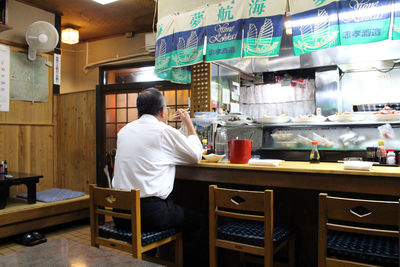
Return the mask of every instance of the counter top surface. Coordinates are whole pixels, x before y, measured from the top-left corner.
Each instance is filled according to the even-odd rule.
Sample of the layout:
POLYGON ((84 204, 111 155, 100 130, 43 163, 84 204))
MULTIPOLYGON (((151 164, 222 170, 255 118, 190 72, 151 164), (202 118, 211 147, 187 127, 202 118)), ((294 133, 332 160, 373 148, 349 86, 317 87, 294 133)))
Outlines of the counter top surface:
POLYGON ((292 161, 285 161, 281 163, 279 167, 242 164, 232 164, 228 162, 212 163, 203 160, 198 163, 190 166, 194 166, 204 168, 217 168, 228 169, 251 170, 286 172, 316 173, 337 174, 354 175, 375 176, 400 177, 400 167, 373 166, 370 171, 356 170, 345 170, 342 163, 333 163, 323 162, 316 164, 312 164, 308 162, 292 161))

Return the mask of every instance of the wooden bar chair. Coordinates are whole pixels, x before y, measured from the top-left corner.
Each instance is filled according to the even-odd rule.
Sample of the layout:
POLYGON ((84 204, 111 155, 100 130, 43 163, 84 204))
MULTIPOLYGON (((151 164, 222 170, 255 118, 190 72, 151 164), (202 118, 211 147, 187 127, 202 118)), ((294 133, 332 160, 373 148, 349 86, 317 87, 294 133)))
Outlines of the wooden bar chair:
POLYGON ((130 191, 115 190, 106 188, 101 188, 94 185, 90 185, 90 199, 91 245, 95 247, 104 246, 109 247, 131 253, 134 258, 147 260, 168 266, 183 266, 182 241, 182 233, 173 228, 158 232, 141 232, 140 199, 140 191, 134 189, 130 191), (174 242, 175 254, 175 262, 167 262, 158 258, 149 257, 143 253, 171 242, 174 242), (131 232, 122 229, 116 228, 113 222, 107 222, 103 225, 99 225, 99 216, 105 215, 131 220, 131 232), (131 213, 128 214, 118 210, 125 210, 131 213))
POLYGON ((289 255, 289 266, 295 266, 295 239, 294 233, 295 227, 292 225, 273 225, 273 190, 267 190, 263 192, 236 190, 219 188, 215 185, 209 186, 209 206, 210 266, 213 267, 217 266, 217 251, 218 247, 241 252, 241 257, 244 253, 262 256, 264 257, 264 266, 270 267, 273 266, 273 255, 283 247, 288 246, 289 255), (219 223, 220 216, 234 219, 229 222, 219 223))
POLYGON ((356 199, 335 197, 329 196, 325 193, 320 193, 319 198, 319 207, 318 262, 318 267, 333 266, 400 266, 399 255, 399 246, 400 208, 399 201, 383 201, 356 199))

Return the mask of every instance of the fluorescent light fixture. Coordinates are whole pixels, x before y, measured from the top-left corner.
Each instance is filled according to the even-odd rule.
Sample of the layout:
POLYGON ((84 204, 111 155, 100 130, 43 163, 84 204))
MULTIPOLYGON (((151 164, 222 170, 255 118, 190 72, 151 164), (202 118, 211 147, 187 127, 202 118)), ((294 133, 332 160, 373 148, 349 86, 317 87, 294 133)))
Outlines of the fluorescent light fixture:
POLYGON ((104 5, 114 2, 119 1, 117 0, 92 0, 99 3, 103 5, 104 5))
POLYGON ((79 42, 79 31, 75 29, 71 28, 66 28, 62 30, 61 35, 61 41, 64 43, 71 44, 75 44, 79 42))

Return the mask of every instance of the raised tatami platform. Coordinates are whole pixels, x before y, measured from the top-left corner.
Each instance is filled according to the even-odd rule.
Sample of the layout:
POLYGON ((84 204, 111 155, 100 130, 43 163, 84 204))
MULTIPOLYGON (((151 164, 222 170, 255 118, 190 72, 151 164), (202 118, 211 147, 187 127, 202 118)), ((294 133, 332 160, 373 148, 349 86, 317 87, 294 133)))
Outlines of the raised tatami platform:
POLYGON ((26 199, 14 198, 9 198, 5 209, 0 210, 0 238, 2 238, 43 228, 82 219, 90 217, 89 208, 89 196, 86 195, 81 197, 77 198, 60 201, 49 203, 38 202, 34 204, 27 204, 26 199))

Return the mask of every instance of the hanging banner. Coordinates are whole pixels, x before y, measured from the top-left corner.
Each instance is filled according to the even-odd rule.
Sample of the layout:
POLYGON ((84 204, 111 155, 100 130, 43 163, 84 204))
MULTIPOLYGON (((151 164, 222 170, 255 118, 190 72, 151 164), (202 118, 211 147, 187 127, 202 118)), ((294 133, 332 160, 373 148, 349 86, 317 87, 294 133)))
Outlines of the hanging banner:
POLYGON ((157 38, 156 42, 155 61, 155 73, 157 74, 165 71, 171 68, 171 60, 173 48, 174 18, 173 14, 160 19, 157 24, 157 38))
POLYGON ((334 0, 289 0, 290 11, 292 14, 291 18, 293 35, 293 40, 294 54, 297 55, 313 52, 319 50, 340 45, 338 15, 337 16, 338 9, 338 3, 334 0))
POLYGON ((203 61, 203 52, 205 33, 205 29, 204 25, 205 23, 206 7, 204 7, 199 9, 182 14, 178 15, 175 19, 174 34, 174 41, 173 39, 174 48, 172 62, 172 66, 187 66, 195 64, 203 61))
POLYGON ((207 44, 205 61, 207 62, 237 58, 241 56, 242 48, 242 32, 243 22, 242 17, 244 1, 227 1, 209 6, 207 10, 206 23, 207 44))
POLYGON ((266 57, 279 55, 279 50, 281 41, 281 37, 283 25, 284 14, 286 10, 286 0, 245 0, 245 8, 243 9, 244 27, 243 52, 242 57, 266 57))
POLYGON ((380 41, 388 39, 391 19, 391 8, 392 0, 345 0, 339 2, 339 11, 340 39, 341 45, 345 45, 362 44, 380 41))
POLYGON ((395 40, 399 40, 400 38, 400 0, 394 0, 394 5, 395 9, 394 14, 393 26, 392 39, 395 40))

